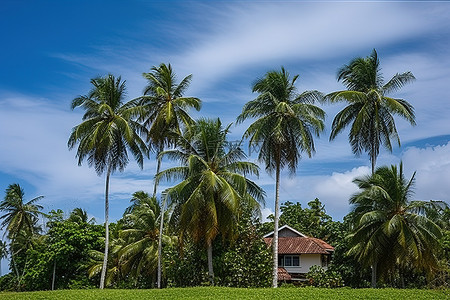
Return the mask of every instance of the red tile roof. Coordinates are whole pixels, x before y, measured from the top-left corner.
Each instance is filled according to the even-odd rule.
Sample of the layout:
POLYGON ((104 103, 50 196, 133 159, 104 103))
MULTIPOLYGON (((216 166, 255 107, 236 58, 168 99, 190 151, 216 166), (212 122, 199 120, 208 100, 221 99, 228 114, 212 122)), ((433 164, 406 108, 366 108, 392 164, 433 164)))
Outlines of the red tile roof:
MULTIPOLYGON (((324 241, 316 238, 306 237, 279 237, 278 242, 278 253, 281 254, 328 254, 333 251, 334 251, 334 247, 328 244, 324 241)), ((266 244, 270 246, 272 242, 272 238, 264 238, 266 244)))
POLYGON ((278 275, 278 280, 288 281, 291 280, 291 275, 282 267, 278 267, 277 271, 278 275))

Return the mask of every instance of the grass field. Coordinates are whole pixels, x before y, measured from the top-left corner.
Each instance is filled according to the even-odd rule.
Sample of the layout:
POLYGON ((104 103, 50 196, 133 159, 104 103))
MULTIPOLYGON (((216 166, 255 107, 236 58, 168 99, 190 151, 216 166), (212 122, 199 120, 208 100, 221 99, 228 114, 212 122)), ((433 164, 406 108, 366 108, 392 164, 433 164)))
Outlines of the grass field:
POLYGON ((121 300, 144 299, 284 299, 350 299, 406 299, 410 300, 423 299, 450 299, 450 290, 427 290, 407 289, 403 290, 397 289, 356 289, 344 288, 336 289, 310 288, 248 289, 212 287, 198 287, 196 288, 173 288, 158 290, 114 290, 110 289, 102 290, 66 290, 33 292, 11 293, 0 293, 0 299, 59 299, 63 300, 70 299, 79 299, 83 300, 96 299, 114 299, 121 300))

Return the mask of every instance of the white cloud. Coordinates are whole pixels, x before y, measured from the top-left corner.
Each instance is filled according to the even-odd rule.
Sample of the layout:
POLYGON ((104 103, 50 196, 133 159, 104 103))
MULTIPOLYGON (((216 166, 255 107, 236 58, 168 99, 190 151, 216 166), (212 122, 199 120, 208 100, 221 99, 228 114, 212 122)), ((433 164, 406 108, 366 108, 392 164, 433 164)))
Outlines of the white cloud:
POLYGON ((261 210, 261 222, 266 222, 271 221, 268 219, 268 215, 269 216, 274 214, 273 210, 267 207, 266 207, 261 210))
POLYGON ((415 198, 421 200, 443 200, 450 204, 450 187, 449 183, 450 175, 450 141, 448 144, 434 147, 421 148, 411 147, 404 152, 402 159, 405 171, 404 172, 406 177, 410 178, 414 172, 416 172, 415 191, 415 198))
MULTIPOLYGON (((352 181, 356 178, 370 174, 370 168, 366 166, 361 166, 345 172, 334 172, 330 175, 312 176, 299 176, 292 178, 281 178, 281 191, 280 196, 281 202, 289 201, 301 203, 303 207, 306 207, 308 202, 317 197, 325 204, 325 208, 330 215, 335 219, 339 220, 349 212, 350 208, 348 201, 351 195, 358 192, 358 188, 352 181)), ((411 178, 413 172, 416 172, 416 179, 414 188, 415 194, 413 200, 443 200, 450 204, 450 186, 448 183, 450 176, 450 141, 448 144, 439 146, 423 148, 412 147, 405 150, 399 158, 392 155, 386 155, 384 159, 379 162, 377 166, 397 164, 402 160, 404 167, 404 173, 407 178, 411 178)), ((273 199, 269 197, 267 207, 272 207, 273 199)))
MULTIPOLYGON (((67 141, 73 126, 81 122, 81 114, 60 109, 45 99, 37 99, 22 95, 4 94, 0 103, 0 119, 8 126, 0 126, 0 164, 4 173, 13 175, 18 178, 25 180, 36 188, 36 193, 45 196, 42 202, 49 210, 58 208, 71 209, 77 206, 84 207, 94 201, 103 203, 105 178, 97 176, 94 170, 88 167, 85 161, 81 167, 77 166, 76 150, 69 151, 67 147, 67 141)), ((139 176, 146 179, 129 178, 128 176, 136 176, 139 169, 130 156, 130 164, 124 173, 113 174, 111 181, 111 198, 128 199, 133 192, 142 189, 150 191, 155 167, 154 160, 146 161, 144 171, 139 171, 139 176)))
POLYGON ((361 50, 372 49, 374 44, 379 46, 417 36, 436 28, 436 24, 445 18, 445 14, 434 14, 432 19, 428 14, 429 10, 425 7, 411 10, 410 6, 384 3, 303 3, 295 2, 279 4, 268 3, 227 8, 222 8, 222 14, 218 14, 215 21, 205 35, 200 37, 196 34, 197 41, 191 48, 182 52, 176 60, 177 65, 183 65, 191 72, 195 72, 199 85, 214 81, 235 71, 259 64, 278 65, 291 61, 324 60, 342 56, 343 53, 357 53, 361 50), (383 15, 383 22, 378 18, 383 15))

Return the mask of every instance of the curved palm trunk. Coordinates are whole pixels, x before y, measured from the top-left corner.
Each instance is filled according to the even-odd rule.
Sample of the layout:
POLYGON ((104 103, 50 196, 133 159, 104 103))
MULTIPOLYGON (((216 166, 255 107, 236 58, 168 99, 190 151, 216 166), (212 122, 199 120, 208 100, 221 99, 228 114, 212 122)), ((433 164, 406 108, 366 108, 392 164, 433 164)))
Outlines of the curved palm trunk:
POLYGON ((212 241, 209 241, 207 246, 207 250, 208 268, 208 274, 210 282, 213 287, 214 283, 214 279, 213 262, 212 241))
POLYGON ((109 183, 111 171, 111 169, 109 165, 107 172, 106 178, 105 199, 105 247, 103 264, 101 273, 100 284, 100 289, 104 289, 107 265, 108 254, 109 244, 109 225, 108 221, 109 217, 109 183))
POLYGON ((272 286, 277 289, 278 277, 278 234, 279 212, 279 195, 280 173, 280 167, 279 160, 278 160, 276 168, 276 185, 275 206, 274 229, 273 240, 272 238, 273 254, 273 281, 272 286))

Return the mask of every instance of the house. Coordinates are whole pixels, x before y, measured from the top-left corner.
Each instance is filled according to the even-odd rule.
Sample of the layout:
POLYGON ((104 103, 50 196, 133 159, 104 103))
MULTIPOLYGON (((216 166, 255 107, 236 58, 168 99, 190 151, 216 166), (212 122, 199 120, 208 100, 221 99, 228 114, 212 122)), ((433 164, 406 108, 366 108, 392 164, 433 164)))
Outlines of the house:
MULTIPOLYGON (((334 247, 322 240, 307 236, 287 225, 285 225, 279 228, 278 233, 278 280, 289 281, 301 280, 309 270, 311 266, 317 265, 327 269, 331 256, 334 251, 334 247)), ((273 232, 272 232, 264 236, 265 243, 269 246, 272 244, 273 232)))

